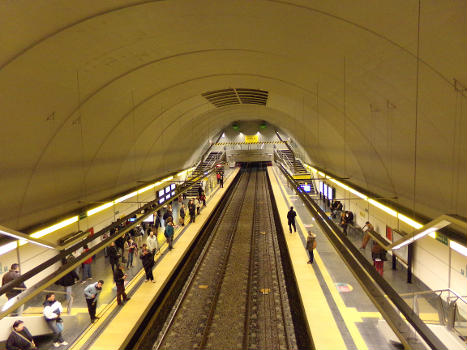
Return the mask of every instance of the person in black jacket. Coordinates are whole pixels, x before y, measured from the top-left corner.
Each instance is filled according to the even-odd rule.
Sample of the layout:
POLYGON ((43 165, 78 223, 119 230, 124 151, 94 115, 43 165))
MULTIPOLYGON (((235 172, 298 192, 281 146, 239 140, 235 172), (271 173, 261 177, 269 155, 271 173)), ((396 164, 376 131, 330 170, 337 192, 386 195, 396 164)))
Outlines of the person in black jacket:
POLYGON ((289 211, 287 215, 289 230, 291 234, 292 232, 292 226, 294 230, 295 233, 296 231, 296 229, 295 218, 297 214, 296 213, 293 209, 293 206, 291 206, 289 211))
POLYGON ((116 242, 111 242, 110 246, 108 247, 107 252, 109 257, 109 261, 111 265, 112 271, 114 273, 115 273, 115 269, 119 262, 119 257, 115 243, 116 242))
MULTIPOLYGON (((67 310, 70 315, 72 306, 73 300, 72 291, 72 287, 79 279, 79 277, 76 272, 74 268, 73 270, 58 280, 55 284, 59 285, 64 287, 66 293, 67 309, 67 310)), ((70 257, 68 260, 64 258, 63 264, 65 264, 71 260, 70 257)))
MULTIPOLYGON (((20 277, 20 273, 19 264, 15 263, 13 264, 12 264, 10 269, 7 273, 3 275, 2 280, 2 287, 20 277)), ((23 288, 21 289, 12 289, 6 292, 5 294, 6 296, 9 300, 15 297, 21 293, 26 287, 24 283, 24 282, 20 284, 15 288, 23 288)), ((10 315, 14 316, 17 315, 21 315, 24 308, 24 305, 22 305, 10 315)))
POLYGON ((12 330, 7 340, 6 345, 6 350, 28 350, 37 349, 32 336, 28 329, 24 325, 24 321, 18 320, 13 323, 12 330))
POLYGON ((188 207, 190 219, 190 223, 193 222, 194 224, 195 220, 196 212, 196 208, 195 204, 191 198, 188 204, 188 207))
POLYGON ((154 257, 152 253, 145 247, 142 252, 141 256, 140 257, 142 261, 142 264, 146 274, 146 282, 150 281, 154 283, 155 283, 152 268, 153 270, 154 262, 154 257))
POLYGON ((117 292, 117 302, 118 306, 123 305, 122 300, 125 302, 131 298, 128 298, 125 292, 125 288, 124 283, 127 276, 124 272, 124 265, 122 262, 118 267, 114 274, 114 280, 116 284, 117 292))
POLYGON ((122 258, 122 262, 125 263, 126 263, 126 260, 124 256, 124 246, 125 240, 123 236, 121 236, 115 240, 115 244, 117 251, 120 250, 120 254, 122 258))

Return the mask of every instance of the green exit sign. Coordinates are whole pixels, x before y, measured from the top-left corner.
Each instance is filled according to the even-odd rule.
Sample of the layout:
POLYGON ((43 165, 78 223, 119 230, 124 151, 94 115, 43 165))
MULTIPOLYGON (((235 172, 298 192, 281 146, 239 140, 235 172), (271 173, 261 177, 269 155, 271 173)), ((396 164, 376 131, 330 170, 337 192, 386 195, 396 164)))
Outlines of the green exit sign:
POLYGON ((437 240, 447 246, 448 244, 448 239, 446 235, 445 237, 445 235, 438 232, 436 232, 436 240, 437 240))

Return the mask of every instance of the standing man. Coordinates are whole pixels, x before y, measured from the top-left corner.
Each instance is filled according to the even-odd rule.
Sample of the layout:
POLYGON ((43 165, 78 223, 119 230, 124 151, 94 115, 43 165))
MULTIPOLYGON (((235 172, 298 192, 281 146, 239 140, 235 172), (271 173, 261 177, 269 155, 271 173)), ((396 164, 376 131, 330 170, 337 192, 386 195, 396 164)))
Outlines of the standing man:
POLYGON ((225 176, 221 175, 219 180, 220 188, 223 188, 224 181, 224 177, 225 176))
POLYGON ((154 265, 154 257, 152 253, 145 247, 142 252, 142 254, 140 257, 142 261, 143 267, 145 271, 146 278, 146 282, 152 281, 151 282, 155 283, 152 270, 154 265))
POLYGON ((196 208, 196 207, 193 200, 191 198, 188 204, 188 208, 190 217, 190 223, 193 222, 193 223, 195 222, 196 208))
POLYGON ((146 241, 147 249, 153 254, 151 255, 156 255, 156 252, 157 254, 159 250, 157 236, 155 236, 153 231, 151 231, 146 241))
POLYGON ((370 237, 370 236, 369 232, 373 232, 374 230, 374 228, 372 224, 368 221, 367 221, 362 229, 362 230, 364 233, 363 239, 362 240, 362 244, 360 248, 361 249, 365 249, 369 241, 370 237))
MULTIPOLYGON (((9 272, 6 273, 2 278, 2 287, 16 279, 20 277, 21 276, 19 270, 19 264, 15 263, 11 265, 9 272)), ((20 294, 23 290, 17 289, 13 289, 5 293, 8 299, 9 300, 15 297, 20 294)), ((19 316, 23 313, 24 305, 21 305, 21 306, 11 314, 14 316, 19 316)), ((26 288, 26 287, 23 281, 19 286, 16 287, 19 288, 26 288)))
POLYGON ((317 244, 316 239, 316 235, 314 234, 310 231, 308 231, 308 234, 306 248, 309 256, 309 260, 310 261, 306 262, 310 264, 313 263, 314 257, 314 249, 315 249, 317 244))
POLYGON ((104 280, 100 280, 97 282, 89 285, 84 289, 84 293, 86 300, 89 314, 91 319, 91 323, 94 323, 96 319, 99 319, 99 317, 96 317, 96 311, 98 298, 100 293, 102 289, 102 285, 104 284, 104 280))
POLYGON ((124 272, 124 265, 125 264, 121 263, 115 272, 114 276, 114 280, 116 284, 117 292, 117 303, 119 306, 123 305, 122 300, 123 298, 123 302, 130 300, 130 298, 126 296, 124 283, 127 276, 124 272))
POLYGON ((118 264, 119 260, 119 257, 115 243, 116 242, 111 242, 110 246, 108 249, 109 262, 110 262, 112 269, 113 273, 115 273, 115 269, 118 264))
POLYGON ((137 246, 140 247, 142 246, 143 237, 144 233, 144 229, 140 226, 142 225, 137 225, 134 231, 134 240, 137 246))
POLYGON ((289 230, 291 234, 292 232, 292 226, 294 230, 295 233, 296 231, 296 229, 295 218, 297 214, 296 213, 293 209, 293 206, 291 206, 289 211, 287 215, 289 230))
POLYGON ((166 238, 168 245, 168 249, 171 250, 173 249, 174 228, 173 223, 173 222, 169 221, 165 229, 164 234, 166 238))
POLYGON ((186 217, 185 210, 185 206, 182 202, 179 212, 179 222, 181 226, 184 226, 185 224, 185 215, 186 217))
MULTIPOLYGON (((68 314, 71 314, 72 305, 73 301, 72 291, 72 287, 79 279, 79 277, 75 270, 72 270, 64 276, 58 280, 55 284, 63 286, 65 290, 66 294, 67 308, 68 314)), ((68 260, 65 258, 63 261, 64 266, 67 262, 70 262, 71 258, 68 260)))

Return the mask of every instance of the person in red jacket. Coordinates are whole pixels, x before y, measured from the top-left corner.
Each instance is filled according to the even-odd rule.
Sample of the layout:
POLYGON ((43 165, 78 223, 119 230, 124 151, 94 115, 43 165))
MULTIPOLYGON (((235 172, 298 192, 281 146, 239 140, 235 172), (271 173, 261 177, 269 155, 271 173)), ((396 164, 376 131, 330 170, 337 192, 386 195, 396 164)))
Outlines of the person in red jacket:
MULTIPOLYGON (((92 260, 93 262, 92 255, 91 257, 83 262, 82 267, 82 283, 85 283, 86 279, 91 279, 92 277, 91 266, 92 260)), ((90 250, 89 249, 87 245, 84 245, 83 248, 83 253, 85 253, 90 250)))

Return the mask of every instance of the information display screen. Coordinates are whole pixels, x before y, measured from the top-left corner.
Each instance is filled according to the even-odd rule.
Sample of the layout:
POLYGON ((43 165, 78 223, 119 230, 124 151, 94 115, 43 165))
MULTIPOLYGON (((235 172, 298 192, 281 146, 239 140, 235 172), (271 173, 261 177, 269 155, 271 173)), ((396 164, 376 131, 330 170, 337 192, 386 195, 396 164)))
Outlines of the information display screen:
POLYGON ((307 184, 304 184, 300 185, 300 186, 304 192, 309 193, 311 192, 311 186, 307 184))

